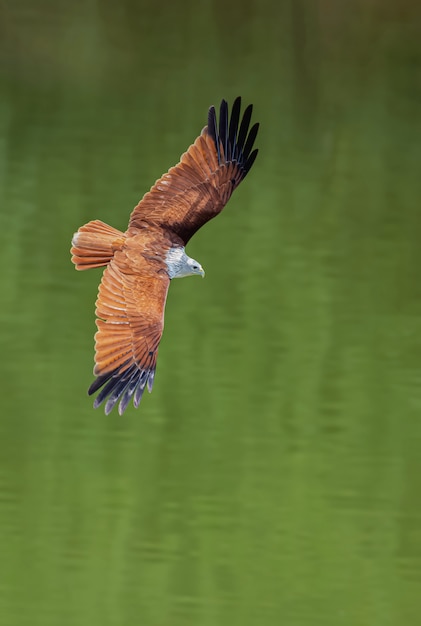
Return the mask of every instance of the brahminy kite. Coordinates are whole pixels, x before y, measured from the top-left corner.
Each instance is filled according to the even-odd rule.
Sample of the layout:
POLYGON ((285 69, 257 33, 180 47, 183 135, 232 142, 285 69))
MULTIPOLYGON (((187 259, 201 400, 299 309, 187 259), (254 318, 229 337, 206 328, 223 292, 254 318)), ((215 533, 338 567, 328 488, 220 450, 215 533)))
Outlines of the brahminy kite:
POLYGON ((208 112, 208 122, 197 139, 182 156, 180 162, 161 177, 144 196, 134 209, 130 217, 128 228, 124 233, 99 220, 90 221, 74 234, 71 247, 72 260, 78 271, 106 266, 100 285, 96 306, 95 364, 94 371, 96 378, 88 390, 89 396, 101 389, 94 402, 95 409, 106 399, 105 414, 109 413, 119 401, 118 411, 122 415, 132 398, 134 406, 138 407, 146 386, 151 392, 155 374, 158 349, 164 326, 164 309, 171 279, 196 274, 204 276, 203 266, 185 253, 185 245, 198 229, 221 212, 234 190, 245 177, 254 163, 258 150, 253 148, 259 125, 255 123, 249 130, 253 105, 246 107, 240 123, 241 97, 234 101, 229 120, 227 101, 221 100, 218 127, 215 108, 211 106, 208 112))

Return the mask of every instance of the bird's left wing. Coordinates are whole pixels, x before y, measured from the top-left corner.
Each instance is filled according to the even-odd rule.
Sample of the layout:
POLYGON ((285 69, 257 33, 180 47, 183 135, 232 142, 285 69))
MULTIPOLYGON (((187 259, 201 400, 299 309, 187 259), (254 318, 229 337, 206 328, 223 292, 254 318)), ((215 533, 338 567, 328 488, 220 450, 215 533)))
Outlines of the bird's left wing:
POLYGON ((228 201, 233 191, 245 177, 253 164, 257 154, 257 149, 252 150, 259 126, 256 122, 249 130, 252 111, 252 105, 247 106, 240 120, 241 99, 237 98, 234 102, 230 117, 226 100, 221 101, 218 126, 215 108, 210 106, 208 117, 208 124, 196 140, 182 156, 180 162, 160 178, 134 209, 130 218, 129 227, 140 227, 143 221, 151 222, 174 232, 186 243, 200 227, 219 213, 228 201))
POLYGON ((95 336, 95 362, 94 373, 97 377, 88 390, 90 395, 102 388, 94 402, 95 409, 106 399, 105 414, 109 413, 118 401, 119 414, 123 413, 132 397, 135 408, 139 404, 146 386, 151 392, 155 373, 158 346, 162 335, 164 323, 164 309, 170 280, 166 272, 142 257, 133 273, 124 261, 123 253, 117 253, 105 271, 100 285, 96 306, 97 324, 98 330, 95 336))

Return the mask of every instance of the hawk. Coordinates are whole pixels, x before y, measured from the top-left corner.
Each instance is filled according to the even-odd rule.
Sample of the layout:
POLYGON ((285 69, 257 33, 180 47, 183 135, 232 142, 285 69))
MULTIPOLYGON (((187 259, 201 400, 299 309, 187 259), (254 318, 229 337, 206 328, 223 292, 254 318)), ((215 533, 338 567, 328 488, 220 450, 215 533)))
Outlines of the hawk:
POLYGON ((185 246, 197 230, 220 213, 236 188, 245 177, 254 163, 258 150, 253 148, 259 126, 257 122, 250 128, 252 105, 247 106, 241 118, 241 98, 237 97, 233 104, 230 116, 227 101, 221 100, 218 125, 215 106, 209 107, 207 124, 195 141, 181 157, 180 162, 161 177, 144 196, 131 213, 128 228, 124 233, 99 220, 90 221, 74 234, 71 247, 72 261, 78 271, 106 266, 100 285, 96 305, 95 363, 94 372, 95 378, 88 391, 89 396, 100 390, 94 402, 95 409, 105 401, 105 413, 109 414, 117 402, 120 415, 125 411, 131 399, 137 409, 146 387, 151 392, 155 375, 158 348, 164 328, 164 311, 169 286, 172 279, 196 274, 205 276, 201 264, 186 254, 185 246))

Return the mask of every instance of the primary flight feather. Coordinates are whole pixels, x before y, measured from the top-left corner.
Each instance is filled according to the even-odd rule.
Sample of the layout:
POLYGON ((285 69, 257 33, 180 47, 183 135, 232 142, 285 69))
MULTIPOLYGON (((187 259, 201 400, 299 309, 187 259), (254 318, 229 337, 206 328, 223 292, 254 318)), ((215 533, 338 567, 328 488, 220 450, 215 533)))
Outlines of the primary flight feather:
POLYGON ((155 373, 158 348, 163 331, 165 302, 171 279, 196 274, 205 276, 201 265, 185 253, 185 245, 199 228, 221 212, 234 190, 245 177, 254 163, 258 150, 253 148, 259 125, 255 123, 250 129, 252 104, 246 108, 240 122, 241 100, 239 96, 234 102, 229 119, 227 101, 221 100, 218 126, 215 108, 210 106, 207 125, 197 139, 182 156, 180 162, 161 177, 133 210, 125 234, 96 219, 81 227, 73 237, 71 250, 72 260, 78 271, 107 265, 101 280, 96 307, 95 363, 94 372, 96 378, 88 390, 89 395, 99 391, 94 403, 95 409, 105 400, 105 414, 109 413, 118 402, 119 414, 123 413, 132 398, 134 406, 138 407, 146 386, 151 392, 155 373))

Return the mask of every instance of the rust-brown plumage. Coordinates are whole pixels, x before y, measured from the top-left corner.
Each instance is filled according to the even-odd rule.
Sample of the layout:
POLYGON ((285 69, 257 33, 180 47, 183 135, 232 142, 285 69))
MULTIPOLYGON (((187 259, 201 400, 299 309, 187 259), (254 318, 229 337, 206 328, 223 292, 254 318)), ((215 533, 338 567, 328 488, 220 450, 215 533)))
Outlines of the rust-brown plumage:
POLYGON ((131 399, 137 408, 146 386, 151 391, 155 373, 158 348, 164 325, 164 310, 170 279, 166 258, 169 250, 183 247, 200 227, 219 213, 250 169, 257 155, 257 150, 252 150, 258 127, 257 123, 249 130, 252 106, 246 107, 240 124, 241 98, 234 100, 230 120, 226 101, 221 102, 218 128, 214 106, 209 109, 208 123, 194 143, 182 156, 180 162, 160 178, 134 209, 130 217, 128 230, 123 233, 98 220, 90 222, 79 229, 72 241, 72 260, 78 270, 106 266, 99 289, 96 310, 98 331, 95 336, 95 379, 89 389, 89 395, 101 390, 93 403, 96 408, 106 399, 105 412, 109 413, 118 401, 120 415, 124 412, 131 399))

